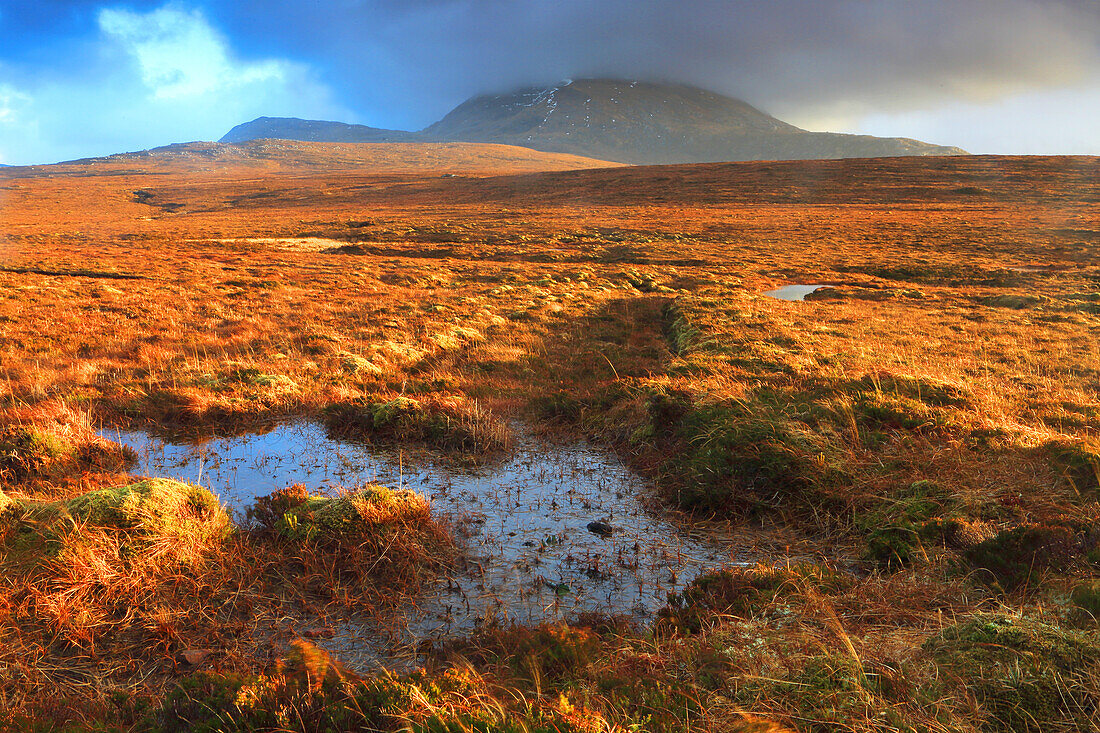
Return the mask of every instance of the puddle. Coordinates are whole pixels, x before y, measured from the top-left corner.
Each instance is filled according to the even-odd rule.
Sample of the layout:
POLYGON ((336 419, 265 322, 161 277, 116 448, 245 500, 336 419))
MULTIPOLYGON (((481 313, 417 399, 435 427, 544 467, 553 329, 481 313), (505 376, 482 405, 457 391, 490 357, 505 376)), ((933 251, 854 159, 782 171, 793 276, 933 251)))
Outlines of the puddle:
POLYGON ((104 431, 104 435, 137 449, 141 461, 134 473, 176 478, 208 487, 230 508, 241 513, 255 498, 298 482, 314 490, 372 482, 414 489, 432 499, 433 511, 453 521, 466 536, 464 568, 440 579, 400 617, 386 626, 399 632, 383 634, 366 620, 343 619, 334 624, 336 636, 317 642, 338 653, 351 666, 362 669, 415 656, 411 651, 421 642, 467 633, 490 621, 532 623, 562 619, 579 612, 626 614, 645 624, 666 601, 668 592, 678 590, 708 567, 755 561, 750 547, 713 527, 682 522, 673 516, 649 510, 644 503, 654 488, 612 455, 584 443, 554 444, 521 435, 516 449, 502 464, 467 472, 444 466, 418 454, 416 458, 329 439, 323 428, 310 422, 278 426, 266 434, 214 439, 190 445, 165 443, 140 432, 104 431), (593 521, 607 522, 614 530, 605 537, 586 528, 593 521))
POLYGON ((764 293, 765 296, 771 297, 776 299, 792 301, 801 301, 809 294, 823 288, 830 288, 835 286, 827 284, 792 284, 773 290, 764 293))

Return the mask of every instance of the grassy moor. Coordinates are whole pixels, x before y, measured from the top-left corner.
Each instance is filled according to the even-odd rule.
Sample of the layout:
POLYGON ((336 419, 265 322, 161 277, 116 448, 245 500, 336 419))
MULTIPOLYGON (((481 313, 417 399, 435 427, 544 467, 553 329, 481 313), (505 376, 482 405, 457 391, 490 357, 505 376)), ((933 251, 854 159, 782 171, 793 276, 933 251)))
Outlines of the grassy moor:
MULTIPOLYGON (((183 731, 810 731, 1093 731, 1100 725, 1100 159, 1085 157, 925 157, 633 166, 500 145, 457 143, 346 144, 261 140, 234 144, 193 143, 60 165, 0 168, 0 725, 16 730, 183 731), (616 455, 652 487, 645 511, 729 544, 731 561, 689 578, 662 569, 670 590, 654 612, 590 612, 514 625, 505 606, 474 628, 369 665, 348 663, 327 639, 353 622, 388 628, 442 579, 475 572, 471 542, 502 541, 520 528, 488 521, 475 537, 471 517, 437 511, 427 484, 397 482, 283 485, 236 513, 201 480, 145 473, 136 450, 113 436, 139 430, 173 444, 266 433, 285 423, 311 423, 335 439, 399 454, 402 477, 429 460, 472 472, 499 465, 527 444, 584 443, 616 455), (789 284, 824 285, 798 301, 765 295, 789 284)), ((594 584, 607 569, 644 580, 637 562, 610 552, 581 560, 594 584)), ((626 521, 592 512, 586 532, 611 543, 626 521)), ((577 591, 556 576, 534 581, 553 600, 577 591)), ((547 535, 533 551, 551 553, 557 538, 547 535)))

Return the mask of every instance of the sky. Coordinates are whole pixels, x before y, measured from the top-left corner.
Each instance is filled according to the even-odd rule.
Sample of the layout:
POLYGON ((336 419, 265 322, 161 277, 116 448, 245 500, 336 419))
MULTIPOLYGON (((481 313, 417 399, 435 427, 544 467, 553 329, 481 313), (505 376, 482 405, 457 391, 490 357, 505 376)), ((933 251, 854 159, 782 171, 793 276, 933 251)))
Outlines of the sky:
POLYGON ((142 149, 177 142, 218 139, 233 126, 263 115, 344 121, 394 129, 422 129, 471 95, 558 82, 564 78, 608 77, 688 83, 737 97, 782 119, 808 129, 911 137, 981 153, 1026 154, 1100 154, 1100 0, 272 0, 0 0, 0 164, 42 163, 142 149))

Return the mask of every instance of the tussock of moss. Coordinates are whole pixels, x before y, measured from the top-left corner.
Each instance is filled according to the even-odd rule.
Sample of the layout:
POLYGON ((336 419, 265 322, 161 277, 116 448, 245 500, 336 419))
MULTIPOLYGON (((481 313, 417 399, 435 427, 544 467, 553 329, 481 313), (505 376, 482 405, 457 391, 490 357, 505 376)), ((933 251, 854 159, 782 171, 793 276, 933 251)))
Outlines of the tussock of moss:
POLYGON ((60 466, 72 458, 74 447, 54 435, 29 427, 14 425, 0 428, 0 480, 16 482, 30 478, 46 477, 59 472, 60 466))
POLYGON ((868 512, 857 521, 857 525, 866 533, 866 548, 864 552, 864 559, 883 569, 894 570, 906 565, 924 553, 923 544, 924 539, 938 539, 950 530, 942 525, 941 518, 955 503, 952 494, 930 480, 921 480, 895 492, 873 510, 868 512))
POLYGON ((767 502, 784 502, 814 492, 820 485, 842 480, 835 468, 819 460, 822 451, 813 434, 800 421, 792 419, 783 411, 765 403, 750 404, 722 404, 701 405, 686 414, 682 422, 681 436, 688 448, 673 463, 686 480, 675 498, 683 508, 711 511, 729 507, 733 502, 750 499, 767 502))
POLYGON ((882 392, 864 392, 857 397, 854 407, 861 424, 878 429, 898 429, 917 430, 935 425, 937 421, 937 413, 922 401, 905 395, 882 392))
POLYGON ((977 615, 925 641, 924 648, 942 669, 952 672, 982 704, 988 714, 984 728, 993 731, 1033 732, 1057 730, 1093 730, 1096 723, 1100 696, 1096 675, 1100 669, 1100 640, 1093 634, 1066 630, 1028 618, 997 615, 977 615))
POLYGON ((255 507, 249 510, 249 516, 285 539, 325 544, 336 544, 358 540, 368 533, 373 533, 392 526, 408 526, 431 521, 430 505, 423 496, 409 490, 394 490, 374 485, 334 497, 310 496, 302 486, 295 486, 258 499, 255 507))
POLYGON ((228 518, 215 497, 204 488, 167 479, 154 478, 127 485, 90 492, 65 501, 64 506, 67 513, 76 520, 97 526, 135 531, 151 537, 168 536, 206 538, 222 535, 228 530, 228 518))
POLYGON ((131 448, 93 437, 90 441, 74 443, 53 433, 35 427, 16 425, 0 426, 0 482, 8 482, 13 484, 32 479, 56 479, 83 470, 117 471, 126 469, 136 461, 136 455, 131 448))
POLYGON ((1069 527, 1029 525, 1006 530, 966 551, 962 556, 986 579, 994 581, 1007 590, 1030 584, 1046 569, 1061 569, 1079 552, 1080 544, 1075 534, 1069 527))
POLYGON ((1034 307, 1038 305, 1050 302, 1049 298, 1039 295, 1017 294, 1004 294, 981 298, 979 301, 984 305, 1002 308, 1020 310, 1034 307))
POLYGON ((204 488, 160 478, 99 490, 56 502, 23 501, 12 505, 13 532, 8 545, 33 563, 77 552, 89 551, 96 542, 86 543, 85 532, 117 531, 131 551, 156 543, 170 554, 174 552, 181 557, 192 556, 191 550, 210 546, 224 539, 231 529, 228 516, 211 493, 204 488))
POLYGON ((1094 580, 1089 580, 1074 587, 1071 594, 1071 599, 1074 605, 1078 608, 1089 614, 1095 620, 1100 620, 1100 581, 1094 580))
POLYGON ((1064 443, 1054 442, 1043 447, 1053 465, 1064 478, 1079 492, 1089 492, 1100 488, 1100 447, 1084 443, 1064 443))
POLYGON ((784 567, 755 566, 751 568, 735 567, 704 573, 697 578, 681 592, 670 594, 667 606, 660 611, 659 629, 697 634, 705 625, 717 623, 725 616, 750 618, 764 613, 769 605, 782 594, 784 588, 794 591, 808 585, 822 591, 835 591, 848 587, 852 582, 851 578, 830 568, 818 565, 798 564, 784 567))
POLYGON ((924 377, 886 373, 877 373, 865 376, 860 381, 861 386, 871 388, 875 391, 899 395, 920 401, 927 405, 936 407, 953 406, 965 406, 971 403, 972 395, 964 386, 924 377))
POLYGON ((333 497, 310 495, 302 486, 294 486, 258 499, 247 515, 258 527, 283 541, 298 544, 299 559, 307 565, 312 561, 305 559, 316 555, 330 558, 338 576, 355 585, 368 578, 381 579, 394 585, 415 585, 426 575, 426 571, 439 568, 453 557, 453 541, 448 531, 432 516, 429 503, 423 496, 407 490, 393 490, 380 486, 369 486, 333 497))
POLYGON ((711 674, 710 679, 724 679, 729 673, 725 661, 709 655, 706 661, 694 658, 676 673, 665 665, 669 661, 653 655, 651 642, 638 639, 637 634, 613 618, 578 618, 575 624, 545 624, 534 627, 487 627, 469 639, 450 642, 440 656, 463 665, 470 663, 500 681, 506 697, 557 701, 555 708, 584 729, 653 731, 659 733, 693 729, 703 710, 697 676, 711 674))
POLYGON ((507 427, 486 410, 475 403, 455 401, 430 401, 399 396, 386 400, 365 400, 350 404, 334 406, 329 409, 326 422, 332 432, 345 437, 379 438, 391 442, 420 442, 442 450, 472 455, 482 455, 505 449, 510 445, 510 434, 507 427))

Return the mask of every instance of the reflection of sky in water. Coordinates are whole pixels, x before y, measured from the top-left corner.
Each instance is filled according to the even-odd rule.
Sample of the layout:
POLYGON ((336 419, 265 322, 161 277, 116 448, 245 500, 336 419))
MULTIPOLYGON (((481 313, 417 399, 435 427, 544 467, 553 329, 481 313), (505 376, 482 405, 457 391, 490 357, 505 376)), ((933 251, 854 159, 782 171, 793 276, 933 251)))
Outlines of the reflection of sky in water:
POLYGON ((833 287, 829 285, 817 284, 792 284, 770 291, 764 293, 766 296, 782 300, 799 301, 804 299, 806 295, 814 292, 819 289, 833 287))
MULTIPOLYGON (((528 623, 563 618, 574 612, 597 611, 631 615, 644 622, 666 602, 667 592, 681 588, 704 568, 753 558, 733 556, 730 544, 714 532, 698 530, 645 509, 640 500, 653 489, 610 454, 581 443, 567 446, 524 438, 504 463, 472 471, 453 470, 425 458, 378 451, 329 439, 322 427, 309 423, 280 425, 267 434, 213 439, 193 445, 167 444, 139 432, 103 433, 133 447, 141 458, 135 473, 171 477, 204 485, 239 513, 255 498, 298 482, 313 490, 371 482, 411 488, 431 498, 434 512, 449 517, 466 540, 467 563, 450 578, 442 578, 401 621, 405 630, 393 642, 399 645, 470 630, 490 619, 528 623), (585 527, 592 520, 608 521, 616 530, 607 538, 594 534, 585 527)), ((374 655, 364 647, 364 627, 352 624, 327 643, 353 664, 367 664, 374 655)))

